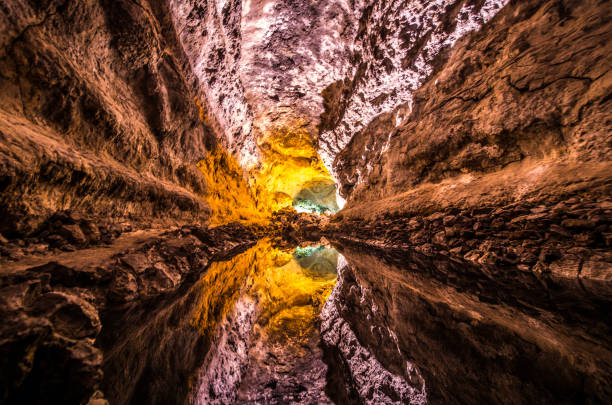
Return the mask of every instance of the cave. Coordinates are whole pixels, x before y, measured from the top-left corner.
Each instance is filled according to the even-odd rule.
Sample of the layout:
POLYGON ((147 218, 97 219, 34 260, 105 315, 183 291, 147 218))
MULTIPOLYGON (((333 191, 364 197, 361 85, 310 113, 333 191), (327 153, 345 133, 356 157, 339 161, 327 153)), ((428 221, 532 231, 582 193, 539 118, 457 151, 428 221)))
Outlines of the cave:
POLYGON ((575 0, 2 0, 0 7, 0 345, 0 404, 146 404, 611 404, 612 395, 612 1, 575 0))

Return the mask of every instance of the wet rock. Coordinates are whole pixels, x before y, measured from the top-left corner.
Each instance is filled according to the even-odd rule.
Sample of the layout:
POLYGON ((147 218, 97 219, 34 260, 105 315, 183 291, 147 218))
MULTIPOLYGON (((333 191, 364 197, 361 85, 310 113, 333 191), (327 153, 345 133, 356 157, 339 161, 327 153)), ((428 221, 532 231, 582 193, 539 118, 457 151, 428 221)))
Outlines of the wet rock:
POLYGON ((477 262, 483 264, 494 265, 496 264, 498 260, 498 256, 495 252, 491 252, 489 251, 484 254, 477 259, 477 262))
POLYGON ((97 225, 91 221, 85 221, 79 225, 84 234, 87 240, 91 244, 95 244, 100 241, 101 235, 100 231, 97 225))
POLYGON ((71 244, 65 243, 67 244, 63 244, 60 246, 59 247, 60 250, 68 252, 73 252, 77 250, 75 246, 71 244))
POLYGON ((109 405, 109 402, 105 399, 104 398, 104 394, 100 391, 96 391, 90 398, 86 405, 109 405))
POLYGON ((414 231, 420 229, 422 225, 422 219, 419 217, 415 217, 411 218, 407 225, 407 230, 412 231, 414 231))
POLYGON ((133 271, 138 274, 142 273, 146 270, 149 265, 149 261, 147 257, 144 253, 136 252, 138 253, 129 254, 125 255, 120 258, 121 262, 129 267, 133 271))
POLYGON ((538 274, 549 273, 550 271, 548 265, 540 261, 538 261, 531 269, 534 273, 538 274))
POLYGON ((588 228, 593 225, 592 224, 585 220, 577 219, 566 219, 561 222, 561 224, 564 228, 571 229, 583 229, 588 228))
POLYGON ((453 225, 456 221, 456 216, 450 215, 443 217, 443 222, 444 226, 449 226, 453 225))
POLYGON ((101 329, 101 325, 98 313, 94 306, 90 303, 75 295, 57 291, 52 291, 42 295, 33 306, 33 311, 47 318, 51 321, 56 332, 70 339, 81 339, 87 337, 96 337, 101 329))
POLYGON ((30 246, 29 249, 30 252, 36 254, 40 254, 44 253, 48 251, 49 247, 47 244, 43 243, 38 243, 30 246))
POLYGON ((567 278, 577 278, 580 270, 581 260, 575 257, 568 255, 561 259, 553 262, 548 266, 549 271, 555 276, 567 278))
POLYGON ((608 262, 587 260, 582 265, 580 273, 580 278, 585 279, 604 281, 612 281, 612 263, 608 262))
POLYGON ((17 246, 8 244, 10 245, 8 245, 0 246, 0 251, 2 254, 2 256, 4 256, 11 260, 16 261, 24 257, 24 254, 23 249, 17 246))
POLYGON ((73 266, 66 266, 52 261, 44 265, 30 268, 27 272, 39 275, 48 275, 50 284, 54 286, 59 285, 68 287, 85 286, 92 286, 107 279, 108 277, 102 269, 96 268, 73 266))
POLYGON ((445 246, 446 244, 446 236, 447 236, 444 231, 443 231, 436 233, 433 237, 433 243, 437 244, 438 245, 445 246))
POLYGON ((3 376, 10 378, 2 382, 2 399, 8 403, 41 403, 50 402, 77 403, 84 402, 101 380, 100 366, 102 357, 99 349, 93 347, 92 340, 81 340, 82 336, 94 336, 101 330, 97 311, 87 302, 72 294, 49 290, 48 282, 43 278, 24 281, 3 277, 0 305, 0 313, 3 318, 3 324, 0 330, 0 351, 5 361, 0 365, 3 376))
POLYGON ((113 279, 109 292, 109 298, 119 301, 127 301, 125 302, 133 301, 137 297, 139 288, 135 276, 131 272, 118 270, 113 279))
MULTIPOLYGON (((210 260, 226 257, 252 244, 255 238, 251 231, 240 225, 235 224, 224 227, 209 229, 192 226, 188 232, 172 231, 146 241, 138 248, 118 253, 113 259, 99 265, 81 264, 73 258, 72 263, 51 262, 22 271, 0 275, 0 316, 4 320, 0 329, 0 353, 5 360, 0 365, 2 376, 9 376, 8 380, 3 379, 1 387, 2 403, 87 403, 107 403, 102 394, 92 395, 102 387, 102 352, 95 341, 105 329, 105 322, 112 322, 113 316, 107 315, 118 307, 124 312, 127 304, 137 308, 153 296, 159 298, 176 291, 183 282, 196 279, 210 260), (205 243, 189 234, 200 234, 205 243)), ((113 343, 122 346, 125 335, 113 343)), ((71 221, 79 220, 71 216, 71 221)))

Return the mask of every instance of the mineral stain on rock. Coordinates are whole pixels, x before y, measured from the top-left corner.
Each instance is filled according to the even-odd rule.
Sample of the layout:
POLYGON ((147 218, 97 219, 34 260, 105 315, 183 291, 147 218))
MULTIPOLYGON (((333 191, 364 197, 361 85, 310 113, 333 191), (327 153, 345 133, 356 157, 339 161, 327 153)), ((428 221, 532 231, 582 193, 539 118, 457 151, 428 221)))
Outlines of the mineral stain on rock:
POLYGON ((0 404, 225 404, 229 403, 448 404, 611 404, 612 346, 609 315, 612 293, 612 1, 588 0, 134 0, 32 1, 2 0, 0 12, 0 404))

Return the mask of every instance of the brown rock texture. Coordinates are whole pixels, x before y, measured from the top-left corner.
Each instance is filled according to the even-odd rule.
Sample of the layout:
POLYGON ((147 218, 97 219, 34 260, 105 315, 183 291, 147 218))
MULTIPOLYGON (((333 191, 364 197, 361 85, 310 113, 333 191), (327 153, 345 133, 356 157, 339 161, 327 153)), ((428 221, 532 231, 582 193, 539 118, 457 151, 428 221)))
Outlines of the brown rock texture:
POLYGON ((612 184, 610 103, 612 62, 609 41, 610 22, 605 18, 612 10, 609 2, 512 2, 481 30, 460 40, 444 63, 422 88, 415 92, 411 114, 396 128, 397 112, 379 116, 354 137, 335 162, 343 193, 350 198, 348 205, 337 219, 339 228, 362 239, 373 238, 399 241, 427 250, 435 249, 481 261, 514 260, 507 252, 513 250, 522 269, 534 265, 545 245, 553 245, 565 254, 572 248, 579 262, 594 255, 610 265, 608 257, 610 225, 609 197, 612 184))
MULTIPOLYGON (((118 253, 111 252, 105 257, 84 255, 80 252, 40 265, 23 268, 15 266, 10 273, 0 275, 0 314, 4 322, 0 332, 1 372, 3 376, 0 392, 4 403, 86 403, 91 396, 100 397, 105 395, 95 391, 104 387, 104 392, 109 392, 114 403, 127 403, 134 393, 131 389, 117 392, 118 382, 112 379, 124 374, 117 371, 102 374, 103 364, 115 364, 114 352, 125 350, 123 340, 132 335, 127 332, 119 339, 114 333, 135 323, 135 319, 127 321, 132 313, 142 313, 154 299, 162 309, 165 298, 194 281, 205 272, 210 261, 220 260, 249 246, 255 239, 252 233, 240 225, 230 225, 209 230, 201 227, 185 227, 156 236, 144 235, 138 240, 116 239, 118 253), (116 338, 109 341, 109 335, 116 338)), ((181 348, 185 352, 168 354, 168 359, 190 358, 192 362, 184 365, 188 373, 195 373, 203 358, 197 354, 204 350, 197 341, 181 348)), ((147 372, 143 362, 147 359, 141 345, 146 339, 133 331, 133 337, 143 361, 135 363, 143 366, 131 372, 126 370, 137 391, 142 389, 136 384, 147 372)), ((164 315, 173 312, 160 309, 152 339, 173 321, 164 315)), ((197 329, 187 327, 171 337, 177 341, 198 335, 197 329)), ((172 400, 188 393, 167 391, 172 400)), ((151 344, 151 355, 157 354, 155 345, 151 344)), ((149 396, 165 395, 163 390, 149 396)), ((172 306, 182 305, 173 301, 172 306)))
POLYGON ((3 219, 0 231, 6 236, 26 234, 36 229, 38 223, 57 210, 68 209, 97 216, 137 219, 164 218, 205 221, 208 207, 200 197, 207 187, 195 166, 215 139, 213 129, 199 119, 198 92, 193 83, 193 75, 177 40, 165 1, 92 1, 80 2, 60 1, 36 2, 6 1, 0 9, 0 26, 3 32, 0 45, 0 86, 3 90, 0 102, 0 207, 3 219))
MULTIPOLYGON (((479 0, 475 1, 455 0, 389 0, 357 1, 349 3, 355 20, 351 27, 353 32, 347 45, 350 52, 345 61, 350 65, 343 77, 338 78, 322 92, 325 110, 321 117, 319 143, 321 155, 331 171, 335 173, 334 158, 343 151, 351 139, 379 115, 395 112, 398 121, 409 111, 413 101, 413 94, 448 57, 449 51, 459 39, 479 29, 507 4, 509 0, 479 0)), ((361 154, 353 157, 358 160, 361 154)))
POLYGON ((609 319, 612 290, 612 1, 583 0, 82 0, 2 0, 0 12, 0 402, 88 404, 250 402, 301 403, 610 403, 612 358, 609 319))
MULTIPOLYGON (((461 40, 453 50, 448 60, 414 95, 415 100, 410 115, 395 129, 394 115, 380 116, 358 135, 336 159, 336 167, 341 181, 343 194, 357 201, 392 196, 424 183, 436 182, 463 174, 475 176, 508 168, 510 164, 522 162, 546 168, 564 163, 574 166, 590 163, 609 162, 611 156, 609 108, 611 58, 608 37, 610 26, 605 16, 610 12, 610 3, 580 2, 521 2, 510 4, 480 31, 461 40)), ((510 167, 516 170, 522 166, 516 164, 510 167)))

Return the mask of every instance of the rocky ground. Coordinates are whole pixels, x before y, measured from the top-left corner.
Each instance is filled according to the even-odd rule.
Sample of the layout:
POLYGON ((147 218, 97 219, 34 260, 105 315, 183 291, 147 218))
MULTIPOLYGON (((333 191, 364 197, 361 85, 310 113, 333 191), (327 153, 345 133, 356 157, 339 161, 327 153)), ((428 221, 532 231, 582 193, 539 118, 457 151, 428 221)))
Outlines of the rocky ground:
POLYGON ((100 334, 111 333, 105 329, 107 315, 126 305, 134 306, 142 304, 153 298, 160 300, 163 296, 175 291, 188 280, 194 281, 204 272, 211 261, 226 257, 252 244, 255 238, 250 231, 238 225, 209 229, 193 226, 171 231, 152 232, 135 239, 114 239, 105 256, 87 254, 86 250, 72 252, 62 257, 42 257, 43 264, 20 266, 19 262, 13 262, 9 272, 3 271, 0 277, 0 310, 3 321, 0 340, 0 350, 2 354, 2 401, 9 403, 85 403, 91 397, 100 403, 104 394, 93 392, 101 388, 103 381, 103 351, 98 340, 100 334))
POLYGON ((329 220, 329 216, 325 216, 311 213, 299 213, 292 209, 284 209, 274 213, 271 220, 270 229, 271 233, 277 237, 281 241, 287 241, 293 243, 301 241, 319 241, 323 235, 322 230, 324 226, 329 220))
POLYGON ((611 231, 612 217, 612 201, 604 198, 596 200, 571 198, 552 204, 531 205, 527 202, 512 204, 500 207, 482 206, 471 209, 450 208, 427 215, 382 212, 375 222, 357 217, 335 218, 325 229, 328 237, 343 241, 362 244, 376 248, 399 251, 404 250, 415 250, 429 256, 442 255, 475 263, 511 267, 527 273, 551 273, 557 277, 580 280, 597 291, 597 284, 607 285, 612 279, 611 231))
POLYGON ((124 232, 129 232, 133 230, 133 224, 125 222, 119 223, 109 221, 101 222, 84 218, 70 211, 60 211, 55 213, 38 226, 39 227, 26 238, 16 238, 9 240, 2 236, 0 238, 0 253, 4 262, 18 261, 27 255, 44 254, 57 254, 61 252, 70 252, 103 244, 109 245, 124 232))

